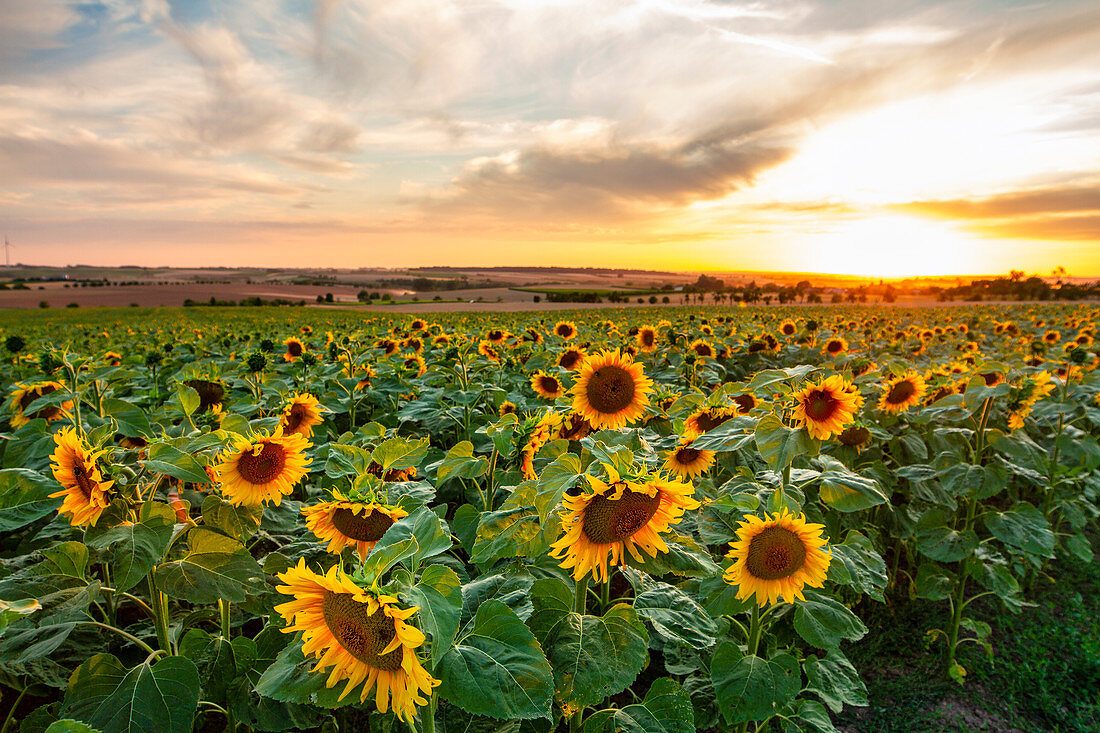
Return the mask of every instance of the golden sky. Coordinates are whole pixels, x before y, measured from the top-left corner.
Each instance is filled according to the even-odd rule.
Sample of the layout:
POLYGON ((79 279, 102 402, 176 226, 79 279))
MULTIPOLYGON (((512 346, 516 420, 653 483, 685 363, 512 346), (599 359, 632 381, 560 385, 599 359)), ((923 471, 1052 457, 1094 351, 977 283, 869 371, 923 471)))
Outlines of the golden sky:
POLYGON ((90 264, 291 266, 556 265, 674 269, 791 270, 892 277, 1066 270, 1076 276, 1100 276, 1100 5, 1095 2, 962 2, 639 0, 254 0, 225 2, 6 0, 0 6, 0 232, 13 240, 13 261, 42 264, 90 264))

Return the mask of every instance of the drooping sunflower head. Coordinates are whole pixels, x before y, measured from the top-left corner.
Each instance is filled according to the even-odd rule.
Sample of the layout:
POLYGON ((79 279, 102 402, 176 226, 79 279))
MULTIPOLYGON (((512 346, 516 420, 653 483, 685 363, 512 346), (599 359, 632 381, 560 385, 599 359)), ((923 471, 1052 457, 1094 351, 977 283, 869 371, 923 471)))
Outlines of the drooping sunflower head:
POLYGON ((66 427, 54 435, 55 449, 51 455, 51 466, 54 477, 63 487, 60 491, 50 494, 51 498, 65 497, 58 514, 69 515, 71 526, 95 526, 100 516, 110 503, 109 489, 113 486, 113 481, 104 481, 96 461, 103 451, 93 453, 72 427, 66 427))
POLYGON ((289 362, 294 362, 301 358, 305 350, 304 344, 297 337, 289 337, 282 342, 286 347, 286 351, 283 356, 289 362))
POLYGON ((665 480, 655 476, 636 482, 623 481, 612 471, 610 484, 589 476, 592 491, 564 498, 566 514, 563 520, 564 535, 552 545, 551 556, 563 560, 560 567, 571 568, 574 579, 579 580, 591 571, 596 581, 608 578, 608 569, 620 565, 627 551, 638 562, 644 562, 643 551, 653 558, 660 552, 668 552, 668 547, 660 535, 668 531, 669 525, 680 523, 685 510, 699 508, 699 503, 692 497, 693 487, 688 483, 665 480))
POLYGON ((545 399, 554 400, 565 394, 566 390, 564 386, 557 377, 544 371, 540 370, 533 375, 530 380, 531 387, 540 397, 545 399))
POLYGON ((103 357, 104 362, 111 366, 118 366, 121 364, 122 356, 116 352, 112 351, 107 351, 103 357))
POLYGON ((878 409, 891 413, 899 413, 907 410, 911 407, 920 403, 927 391, 926 383, 923 377, 913 371, 889 380, 878 404, 878 409))
POLYGON ((749 392, 745 392, 732 398, 737 408, 737 412, 742 415, 747 414, 756 407, 758 403, 755 396, 749 392))
POLYGON ((807 523, 804 516, 788 514, 785 510, 763 519, 750 515, 742 522, 727 557, 735 561, 722 576, 727 583, 738 587, 737 598, 743 600, 755 597, 755 602, 761 606, 777 602, 780 598, 792 604, 795 599, 804 600, 803 590, 805 586, 822 587, 832 556, 822 549, 827 545, 827 539, 822 536, 824 525, 807 523))
POLYGON ((793 395, 795 402, 794 416, 800 425, 805 427, 812 438, 826 440, 839 433, 854 420, 855 413, 863 404, 862 398, 853 386, 845 380, 842 375, 837 374, 829 377, 820 382, 811 383, 793 395))
POLYGON ((196 391, 200 399, 200 403, 197 411, 201 413, 209 411, 216 405, 220 405, 224 397, 225 391, 224 385, 219 382, 205 379, 189 379, 183 383, 196 391))
POLYGON ((556 438, 575 441, 580 440, 592 432, 593 429, 590 423, 581 415, 574 413, 570 413, 563 416, 556 434, 556 438))
POLYGON ((41 408, 27 415, 26 410, 37 399, 63 388, 63 384, 53 381, 20 385, 11 394, 11 403, 12 416, 10 420, 11 426, 17 429, 28 423, 33 419, 45 419, 48 423, 64 417, 67 410, 72 409, 73 405, 71 401, 67 401, 59 406, 53 405, 41 408))
POLYGON ((644 375, 642 366, 617 352, 608 351, 587 357, 581 367, 574 388, 573 411, 581 415, 596 429, 616 429, 638 421, 649 403, 648 395, 652 388, 652 381, 644 375))
POLYGON ((281 423, 284 435, 298 434, 308 439, 312 436, 313 427, 323 422, 322 412, 324 409, 314 395, 307 393, 295 393, 283 409, 281 423))
POLYGON ((699 435, 714 429, 736 416, 740 408, 727 406, 723 407, 704 406, 692 413, 685 421, 685 432, 692 435, 699 435))
POLYGON ((234 505, 256 506, 270 502, 279 506, 283 496, 291 493, 295 484, 305 476, 310 461, 305 455, 305 450, 311 446, 301 434, 284 435, 280 427, 272 435, 259 435, 253 439, 241 438, 223 452, 214 471, 223 493, 234 505))
POLYGON ((415 371, 417 376, 422 376, 426 371, 426 363, 423 357, 419 354, 415 352, 402 354, 402 367, 408 371, 415 371))
POLYGON ((576 347, 570 347, 560 354, 557 361, 558 366, 569 371, 575 371, 579 369, 581 365, 587 357, 586 353, 583 349, 576 347))
POLYGON ((319 659, 313 672, 329 670, 326 686, 330 688, 343 681, 348 681, 338 699, 342 699, 362 684, 359 702, 365 702, 373 689, 377 709, 384 713, 392 708, 398 718, 412 724, 416 714, 416 706, 426 705, 434 687, 440 684, 423 667, 415 652, 427 640, 422 631, 405 622, 420 609, 416 607, 401 609, 395 597, 371 593, 359 587, 335 565, 324 576, 311 571, 303 560, 277 577, 283 584, 276 587, 277 592, 294 598, 274 608, 288 623, 284 633, 303 632, 302 655, 319 659))
POLYGON ((577 334, 577 329, 575 323, 571 321, 558 321, 553 328, 553 334, 565 340, 572 340, 577 334))
POLYGON ((322 541, 328 541, 327 551, 338 555, 348 546, 353 546, 360 557, 365 558, 389 528, 398 520, 408 515, 406 511, 375 502, 356 501, 334 489, 333 500, 319 503, 301 510, 306 518, 306 527, 322 541))
POLYGON ((656 342, 657 334, 656 329, 648 325, 639 328, 636 337, 636 342, 638 347, 642 352, 649 353, 654 351, 656 347, 656 342))
POLYGON ((856 448, 860 452, 870 444, 872 436, 870 432, 866 427, 859 425, 851 425, 843 430, 838 437, 839 442, 847 446, 856 448))
POLYGON ((491 342, 482 339, 478 346, 478 353, 493 361, 500 362, 500 354, 491 342))
POLYGON ((670 451, 663 465, 664 470, 683 479, 690 479, 702 475, 715 461, 715 452, 692 447, 693 436, 689 435, 682 439, 677 447, 670 451))

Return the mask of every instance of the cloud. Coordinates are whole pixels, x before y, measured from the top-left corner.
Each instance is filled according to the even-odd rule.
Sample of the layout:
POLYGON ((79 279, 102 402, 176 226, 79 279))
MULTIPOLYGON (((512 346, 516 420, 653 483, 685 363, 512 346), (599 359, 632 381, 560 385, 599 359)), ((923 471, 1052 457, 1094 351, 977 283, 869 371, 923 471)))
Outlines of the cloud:
POLYGON ((0 5, 0 60, 12 61, 34 51, 59 48, 62 44, 58 36, 81 21, 81 15, 71 4, 62 0, 5 0, 0 5))

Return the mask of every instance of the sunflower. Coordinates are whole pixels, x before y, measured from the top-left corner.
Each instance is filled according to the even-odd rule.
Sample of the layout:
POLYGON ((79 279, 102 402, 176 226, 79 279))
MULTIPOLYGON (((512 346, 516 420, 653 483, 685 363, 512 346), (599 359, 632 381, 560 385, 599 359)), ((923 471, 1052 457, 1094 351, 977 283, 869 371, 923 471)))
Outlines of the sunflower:
POLYGON ((827 545, 827 539, 821 536, 824 525, 807 523, 803 515, 791 515, 784 510, 763 520, 751 515, 741 522, 737 534, 737 541, 733 543, 727 557, 736 561, 723 574, 724 582, 738 587, 737 598, 744 601, 754 596, 760 606, 778 602, 781 595, 784 601, 805 600, 802 590, 805 586, 822 587, 832 555, 821 549, 827 545))
POLYGON ((494 344, 500 344, 509 336, 508 332, 502 329, 490 329, 486 335, 486 340, 494 344))
POLYGON ((365 558, 389 528, 398 520, 407 516, 407 511, 373 502, 366 503, 353 500, 336 490, 332 490, 333 500, 319 503, 301 510, 306 517, 306 527, 322 541, 329 541, 327 549, 330 553, 339 554, 349 545, 354 547, 361 558, 365 558))
POLYGON ((844 445, 855 448, 860 454, 863 449, 869 445, 872 437, 870 432, 866 427, 859 425, 851 425, 843 430, 838 437, 839 442, 844 445))
POLYGON ((500 362, 500 354, 490 342, 486 340, 482 340, 478 346, 478 352, 490 360, 500 362))
POLYGON ((848 342, 844 339, 839 337, 835 337, 828 340, 825 345, 825 351, 830 355, 838 355, 847 351, 848 349, 848 342))
POLYGON ((503 401, 498 410, 498 415, 502 417, 507 414, 515 414, 517 410, 516 405, 509 401, 503 401))
POLYGON ((97 458, 106 451, 91 452, 73 427, 66 427, 53 436, 57 446, 51 456, 53 477, 63 486, 61 491, 50 494, 50 498, 65 497, 57 512, 70 515, 71 526, 94 526, 102 513, 110 503, 109 490, 113 481, 104 481, 96 462, 97 458))
POLYGON ((656 329, 648 325, 639 328, 636 337, 636 342, 639 349, 643 352, 648 353, 653 352, 656 348, 656 329))
POLYGON ((221 405, 225 392, 224 386, 219 382, 201 379, 190 379, 183 383, 197 392, 200 402, 196 412, 203 413, 209 411, 216 405, 221 405))
POLYGON ((577 329, 575 323, 571 321, 558 321, 553 328, 553 334, 567 340, 573 339, 577 334, 577 329))
POLYGON ((121 364, 122 356, 116 352, 109 351, 104 354, 103 358, 106 363, 111 366, 118 366, 121 364))
POLYGON ((279 506, 284 495, 291 493, 295 484, 306 475, 310 460, 303 453, 311 444, 300 434, 284 435, 280 426, 272 435, 259 435, 252 439, 239 438, 222 454, 220 462, 214 469, 223 494, 235 505, 254 506, 269 502, 279 506))
POLYGON ((587 357, 586 351, 577 347, 570 347, 559 355, 556 365, 569 371, 577 371, 587 357))
POLYGON ((420 354, 413 352, 401 355, 403 360, 402 364, 405 369, 411 370, 415 369, 418 376, 422 376, 426 371, 426 362, 420 354))
POLYGON ((685 432, 694 435, 699 435, 715 428, 736 416, 739 412, 739 407, 702 407, 688 417, 685 421, 685 432))
POLYGON ((690 479, 703 474, 715 461, 715 452, 693 448, 692 444, 694 437, 689 435, 684 438, 676 448, 670 451, 663 466, 664 470, 683 479, 690 479))
POLYGON ((410 325, 410 330, 415 332, 424 330, 426 327, 426 322, 421 319, 414 319, 410 325))
POLYGON ((554 400, 565 394, 566 390, 559 379, 553 375, 549 374, 544 371, 540 370, 533 375, 530 380, 531 388, 541 397, 545 399, 554 400))
POLYGON ((701 339, 696 339, 688 347, 699 359, 714 358, 715 354, 713 347, 708 341, 701 339))
POLYGON ((758 403, 755 397, 752 393, 746 392, 731 398, 736 406, 738 414, 746 414, 756 407, 758 403))
POLYGON ((326 685, 329 689, 344 679, 348 681, 339 699, 343 698, 361 683, 360 702, 365 702, 372 689, 376 690, 375 706, 383 714, 392 706, 397 717, 411 724, 416 715, 416 706, 426 705, 433 688, 440 684, 421 665, 415 650, 424 644, 425 634, 406 622, 419 608, 399 609, 396 597, 371 593, 359 587, 335 565, 324 576, 309 570, 302 558, 298 564, 276 577, 285 584, 275 587, 279 593, 294 597, 291 601, 275 606, 274 610, 289 622, 283 633, 303 632, 302 654, 319 659, 313 671, 331 670, 326 685))
POLYGON ((925 380, 918 374, 911 372, 888 381, 885 389, 878 403, 878 409, 892 413, 899 413, 907 410, 911 407, 920 403, 927 391, 925 380))
POLYGON ((648 394, 652 388, 652 381, 644 375, 642 366, 616 352, 609 351, 587 357, 580 369, 577 380, 573 388, 573 411, 581 415, 596 429, 616 429, 637 421, 642 416, 645 406, 649 404, 648 394))
POLYGON ((305 347, 301 341, 295 337, 289 337, 282 342, 286 347, 286 352, 283 356, 285 360, 292 363, 298 360, 303 355, 305 347))
POLYGON ((65 411, 72 409, 73 403, 69 400, 58 406, 50 406, 44 407, 29 415, 25 414, 25 410, 37 399, 63 388, 63 384, 53 381, 49 381, 20 386, 11 395, 11 402, 12 416, 10 420, 11 427, 17 429, 28 423, 33 419, 44 419, 48 422, 58 420, 65 416, 65 411))
POLYGON ((794 336, 797 332, 797 326, 792 319, 786 319, 779 325, 779 332, 785 336, 794 336))
POLYGON ((322 411, 326 408, 322 407, 316 397, 308 393, 295 393, 291 400, 283 409, 281 423, 284 435, 298 434, 307 439, 311 437, 313 431, 313 427, 323 422, 322 411))
POLYGON ((796 405, 794 412, 795 419, 806 428, 812 438, 827 440, 833 435, 839 433, 853 421, 855 413, 863 404, 863 399, 851 384, 845 381, 844 377, 838 374, 829 377, 818 383, 812 383, 794 394, 796 405))
POLYGON ((668 553, 668 547, 659 535, 668 531, 670 525, 680 523, 685 510, 698 508, 700 504, 692 496, 694 490, 690 483, 664 480, 655 475, 639 483, 622 481, 612 469, 609 484, 589 475, 589 482, 593 490, 577 496, 567 496, 564 501, 567 513, 563 520, 564 535, 552 546, 550 556, 564 561, 559 566, 571 569, 574 579, 579 580, 591 571, 596 582, 609 577, 608 566, 615 567, 623 562, 625 549, 637 562, 645 562, 639 549, 654 557, 660 552, 668 553))

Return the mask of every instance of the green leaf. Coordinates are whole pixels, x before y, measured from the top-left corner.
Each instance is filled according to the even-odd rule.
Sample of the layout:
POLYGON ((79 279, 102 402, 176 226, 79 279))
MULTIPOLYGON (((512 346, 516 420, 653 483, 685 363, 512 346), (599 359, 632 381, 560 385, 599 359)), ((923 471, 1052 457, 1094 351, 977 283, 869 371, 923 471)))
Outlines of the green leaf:
POLYGON ((939 507, 928 511, 918 521, 916 527, 916 543, 918 551, 934 560, 950 562, 962 560, 978 547, 979 539, 972 530, 958 531, 947 526, 954 516, 946 510, 939 507))
POLYGON ((1005 544, 1029 554, 1045 557, 1052 557, 1055 544, 1055 537, 1048 522, 1040 510, 1026 502, 1018 502, 1010 509, 1003 512, 990 511, 983 515, 983 522, 992 535, 1005 544))
POLYGON ((867 633, 867 629, 856 615, 845 606, 829 596, 818 592, 806 591, 806 602, 797 602, 793 624, 796 631, 805 641, 819 648, 830 649, 838 647, 841 641, 846 639, 853 641, 860 639, 867 633))
POLYGON ((301 651, 302 643, 300 639, 283 649, 277 656, 274 662, 265 669, 255 684, 255 690, 259 695, 282 702, 297 703, 309 703, 313 694, 325 688, 326 674, 310 672, 315 660, 307 661, 301 651))
POLYGON ((153 573, 156 586, 172 598, 199 604, 211 604, 223 599, 235 603, 243 602, 249 593, 261 593, 266 591, 263 570, 246 550, 236 542, 211 530, 198 527, 191 530, 188 538, 190 552, 180 560, 160 564, 153 573))
POLYGON ((165 658, 152 665, 146 663, 128 670, 111 654, 97 654, 83 663, 72 676, 61 713, 85 722, 99 729, 113 733, 190 733, 196 712, 200 685, 197 668, 191 660, 180 656, 165 658))
POLYGON ((383 442, 372 452, 372 460, 380 465, 384 471, 418 467, 426 455, 430 442, 425 438, 412 440, 396 437, 383 442))
MULTIPOLYGON (((718 627, 701 606, 680 589, 672 585, 641 576, 635 586, 639 591, 634 600, 633 607, 640 617, 649 622, 658 635, 669 641, 697 649, 708 647, 715 643, 718 627)), ((640 576, 636 571, 625 571, 640 576)))
POLYGON ((740 416, 729 420, 695 438, 692 443, 691 447, 698 450, 707 450, 719 452, 730 452, 738 450, 754 441, 757 419, 745 416, 740 416))
POLYGON ((571 453, 564 453, 559 456, 543 470, 538 482, 534 502, 541 523, 545 523, 550 513, 556 509, 566 491, 574 486, 583 475, 579 458, 571 453))
POLYGON ((389 527, 380 539, 369 557, 373 557, 375 553, 408 539, 415 540, 415 552, 398 560, 410 559, 413 566, 417 567, 426 559, 440 554, 450 549, 452 545, 450 534, 444 529, 440 519, 433 511, 426 507, 422 507, 410 515, 399 520, 389 527))
POLYGON ((372 461, 370 451, 358 446, 330 443, 328 447, 328 457, 324 468, 325 474, 331 478, 338 478, 349 475, 360 476, 367 474, 372 461))
POLYGON ((557 579, 544 579, 535 582, 531 590, 535 610, 528 623, 544 649, 553 668, 557 697, 563 709, 576 710, 597 703, 631 685, 646 662, 649 639, 644 627, 634 610, 628 604, 617 604, 600 617, 575 613, 572 609, 573 594, 565 583, 557 579))
POLYGON ((914 592, 916 597, 936 601, 949 599, 955 588, 956 580, 955 576, 934 563, 922 563, 919 567, 914 583, 914 592))
POLYGON ((118 425, 119 432, 129 437, 152 437, 153 431, 146 415, 142 409, 131 403, 120 399, 110 398, 104 398, 102 402, 104 414, 114 419, 118 425))
POLYGON ((889 498, 881 489, 875 480, 855 473, 839 461, 829 456, 822 456, 818 460, 823 469, 820 478, 820 497, 825 503, 841 512, 851 512, 865 509, 888 502, 889 498))
POLYGON ((795 458, 802 455, 811 455, 817 452, 819 443, 811 438, 806 430, 787 428, 776 415, 767 415, 759 419, 755 432, 756 445, 762 457, 776 470, 780 470, 790 465, 795 458))
POLYGON ((884 560, 875 550, 870 540, 858 531, 851 530, 842 544, 831 545, 832 557, 828 572, 828 579, 839 584, 849 585, 859 592, 881 601, 887 582, 886 568, 884 560))
POLYGON ((840 713, 844 705, 868 706, 867 690, 858 673, 845 656, 837 651, 830 651, 824 659, 819 659, 813 655, 803 664, 808 680, 807 690, 818 695, 827 706, 835 713, 840 713))
POLYGON ((98 547, 110 547, 111 582, 117 591, 127 591, 143 579, 162 557, 173 532, 173 526, 160 523, 150 525, 143 522, 115 526, 89 540, 89 546, 98 547))
POLYGON ((457 633, 462 609, 461 581, 452 569, 439 565, 431 565, 425 569, 418 583, 406 590, 403 595, 409 604, 421 607, 418 613, 421 629, 431 636, 431 647, 430 668, 434 668, 443 655, 451 649, 457 633))
MULTIPOLYGON (((42 610, 38 613, 11 621, 0 637, 0 662, 22 663, 47 657, 63 644, 78 625, 89 620, 88 608, 98 595, 100 585, 97 580, 87 585, 63 588, 42 595, 37 598, 42 610)), ((33 595, 36 589, 29 584, 26 590, 28 596, 33 595)), ((72 576, 59 576, 63 579, 72 576)))
POLYGON ((148 460, 138 462, 151 471, 171 476, 182 481, 200 484, 208 484, 210 480, 203 467, 193 456, 167 443, 151 443, 148 448, 148 460))
POLYGON ((718 644, 711 662, 711 676, 720 710, 727 724, 762 720, 775 714, 783 706, 792 700, 801 688, 801 677, 797 660, 785 653, 780 654, 770 661, 755 655, 743 655, 735 643, 727 638, 718 644))
POLYGON ((811 699, 798 699, 797 704, 797 711, 793 717, 789 717, 783 721, 783 733, 802 733, 808 730, 818 733, 837 733, 837 729, 832 724, 828 711, 822 703, 811 699))
POLYGON ((263 507, 235 506, 230 502, 212 493, 204 498, 201 509, 203 524, 208 527, 216 528, 228 536, 242 542, 247 541, 259 527, 263 514, 263 507))
POLYGON ((177 385, 176 389, 176 393, 183 411, 187 415, 192 415, 199 407, 201 403, 201 399, 197 391, 192 387, 182 383, 177 385))
POLYGON ((45 733, 102 733, 97 729, 93 728, 84 723, 70 719, 59 720, 53 723, 46 729, 45 733))
POLYGON ((49 498, 49 494, 60 490, 60 486, 53 480, 36 471, 22 468, 9 468, 0 470, 0 531, 10 531, 19 529, 39 519, 55 513, 62 503, 62 498, 49 498))
POLYGON ((508 606, 498 600, 488 600, 480 605, 471 625, 465 630, 456 644, 440 661, 439 673, 442 683, 437 691, 442 697, 468 712, 499 719, 527 719, 549 716, 554 686, 553 672, 532 632, 508 606))
POLYGON ((410 537, 381 547, 377 545, 360 565, 361 573, 368 578, 377 580, 396 564, 414 556, 418 550, 416 540, 410 537))
POLYGON ((449 478, 457 478, 476 479, 489 471, 489 461, 482 456, 474 457, 473 452, 473 444, 469 441, 461 441, 451 448, 436 469, 436 476, 440 484, 449 478))
POLYGON ((642 703, 629 705, 619 710, 606 709, 590 715, 584 723, 583 733, 692 733, 696 730, 692 702, 686 691, 672 678, 665 677, 657 680, 652 684, 642 703))
POLYGON ((46 574, 66 575, 83 580, 85 576, 89 555, 87 546, 80 542, 70 541, 57 544, 40 552, 46 559, 40 566, 40 570, 46 574))

